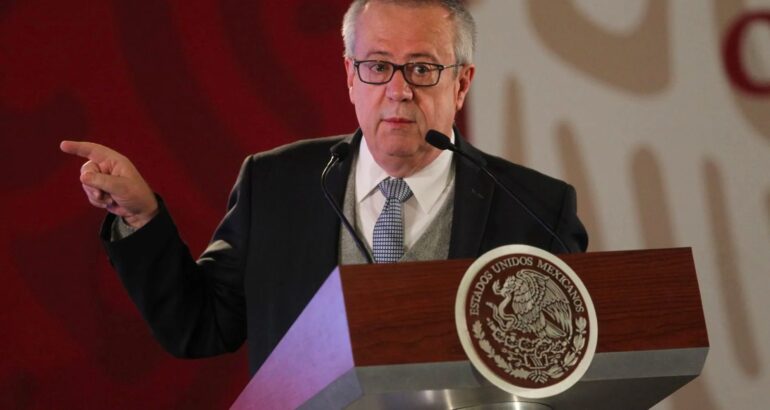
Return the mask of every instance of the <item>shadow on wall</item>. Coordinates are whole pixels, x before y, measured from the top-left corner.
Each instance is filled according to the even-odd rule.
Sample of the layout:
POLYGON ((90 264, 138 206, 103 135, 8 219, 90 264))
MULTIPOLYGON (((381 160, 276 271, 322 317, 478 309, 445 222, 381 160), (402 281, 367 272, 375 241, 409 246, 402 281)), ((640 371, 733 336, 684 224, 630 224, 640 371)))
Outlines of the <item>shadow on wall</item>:
POLYGON ((651 148, 641 147, 633 154, 631 162, 631 177, 634 195, 634 203, 637 204, 638 225, 641 229, 642 240, 645 248, 668 248, 676 246, 671 211, 662 170, 660 165, 651 148))
POLYGON ((765 201, 765 203, 767 210, 767 227, 766 225, 768 236, 770 236, 770 191, 767 192, 767 197, 765 201))
POLYGON ((728 217, 732 214, 728 208, 727 197, 724 187, 724 182, 720 169, 714 160, 706 159, 703 165, 704 182, 707 196, 705 200, 709 213, 712 230, 710 237, 714 240, 712 247, 714 249, 722 300, 721 306, 726 310, 725 316, 729 318, 726 324, 729 329, 727 333, 731 339, 732 351, 735 356, 735 360, 742 372, 751 377, 757 377, 761 371, 761 359, 757 346, 752 323, 757 323, 751 320, 751 312, 747 304, 745 287, 746 277, 739 265, 739 257, 735 245, 738 240, 728 217))
POLYGON ((585 158, 581 151, 572 128, 566 123, 560 123, 557 130, 556 143, 564 174, 580 194, 578 205, 580 217, 590 234, 589 251, 605 250, 605 241, 601 234, 601 229, 593 187, 589 180, 588 171, 585 158))
POLYGON ((503 144, 503 155, 512 162, 524 165, 526 164, 525 151, 525 147, 523 131, 525 127, 521 104, 521 88, 514 76, 510 76, 506 81, 505 110, 505 119, 504 130, 507 130, 508 135, 503 144))

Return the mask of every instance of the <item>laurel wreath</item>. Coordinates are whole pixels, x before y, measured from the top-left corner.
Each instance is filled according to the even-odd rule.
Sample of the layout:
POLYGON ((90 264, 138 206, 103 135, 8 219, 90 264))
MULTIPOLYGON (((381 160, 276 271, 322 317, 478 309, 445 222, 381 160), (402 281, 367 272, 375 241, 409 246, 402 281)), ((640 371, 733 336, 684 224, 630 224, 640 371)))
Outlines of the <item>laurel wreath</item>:
POLYGON ((475 321, 472 327, 473 335, 478 341, 479 347, 484 351, 488 358, 494 360, 495 364, 506 373, 516 378, 527 380, 531 380, 537 383, 544 384, 550 379, 557 379, 563 376, 565 372, 577 364, 580 353, 585 345, 586 339, 586 330, 587 322, 584 317, 580 317, 575 320, 576 333, 572 340, 571 348, 558 363, 545 370, 530 370, 522 368, 515 368, 507 361, 501 355, 497 354, 490 342, 486 339, 482 324, 479 319, 475 321))

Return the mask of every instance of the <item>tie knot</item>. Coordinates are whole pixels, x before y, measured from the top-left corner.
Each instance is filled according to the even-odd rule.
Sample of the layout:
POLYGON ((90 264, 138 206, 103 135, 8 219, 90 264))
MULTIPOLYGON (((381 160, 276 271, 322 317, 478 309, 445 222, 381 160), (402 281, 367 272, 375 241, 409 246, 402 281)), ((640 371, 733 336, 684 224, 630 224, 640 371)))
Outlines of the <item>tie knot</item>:
POLYGON ((395 178, 387 178, 379 183, 378 187, 384 196, 389 200, 396 199, 402 203, 411 197, 412 193, 407 183, 401 178, 393 179, 395 178))

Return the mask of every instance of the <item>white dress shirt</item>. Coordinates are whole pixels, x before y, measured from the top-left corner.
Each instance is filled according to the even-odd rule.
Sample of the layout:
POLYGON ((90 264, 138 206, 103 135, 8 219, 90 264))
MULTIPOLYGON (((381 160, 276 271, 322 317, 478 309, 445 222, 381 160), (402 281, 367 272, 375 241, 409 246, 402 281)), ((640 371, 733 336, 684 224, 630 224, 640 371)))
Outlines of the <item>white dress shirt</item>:
MULTIPOLYGON (((445 150, 427 166, 413 175, 404 179, 410 188, 413 194, 403 205, 404 220, 404 245, 407 250, 417 241, 433 220, 448 198, 449 193, 454 182, 455 172, 452 166, 453 152, 445 150)), ((370 248, 372 247, 374 226, 384 206, 386 199, 377 186, 383 180, 390 177, 375 161, 364 138, 361 139, 355 172, 356 218, 356 225, 363 234, 370 248)), ((454 142, 454 132, 449 138, 454 142)))

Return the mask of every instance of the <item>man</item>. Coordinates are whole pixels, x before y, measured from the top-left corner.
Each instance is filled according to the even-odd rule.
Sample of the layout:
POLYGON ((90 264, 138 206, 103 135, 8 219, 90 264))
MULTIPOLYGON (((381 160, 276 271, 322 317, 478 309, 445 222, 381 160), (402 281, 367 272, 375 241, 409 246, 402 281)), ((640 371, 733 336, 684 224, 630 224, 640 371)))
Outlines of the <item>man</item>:
POLYGON ((413 1, 357 0, 350 7, 343 23, 347 84, 361 129, 356 134, 298 142, 247 158, 230 197, 228 211, 204 254, 196 262, 190 255, 160 197, 156 197, 129 160, 111 149, 91 143, 62 142, 61 150, 90 159, 82 166, 80 179, 91 203, 110 212, 101 232, 108 252, 128 291, 163 346, 178 357, 203 357, 236 350, 248 336, 251 373, 257 370, 335 266, 363 260, 323 196, 317 179, 329 158, 329 148, 343 140, 351 142, 352 154, 330 172, 327 185, 374 253, 378 262, 423 259, 472 258, 503 244, 526 243, 556 252, 562 251, 555 239, 472 163, 426 144, 424 137, 431 128, 450 136, 455 145, 486 165, 574 250, 585 250, 588 238, 576 215, 574 188, 560 181, 482 153, 467 144, 453 127, 455 113, 463 106, 475 72, 472 60, 474 29, 472 19, 459 1, 413 1))

